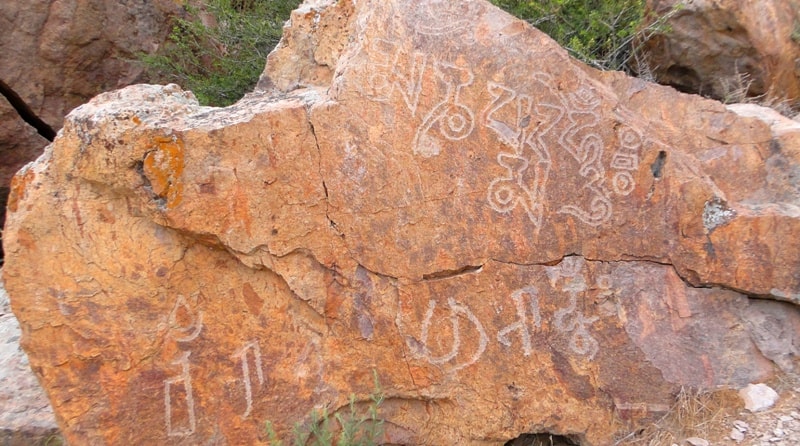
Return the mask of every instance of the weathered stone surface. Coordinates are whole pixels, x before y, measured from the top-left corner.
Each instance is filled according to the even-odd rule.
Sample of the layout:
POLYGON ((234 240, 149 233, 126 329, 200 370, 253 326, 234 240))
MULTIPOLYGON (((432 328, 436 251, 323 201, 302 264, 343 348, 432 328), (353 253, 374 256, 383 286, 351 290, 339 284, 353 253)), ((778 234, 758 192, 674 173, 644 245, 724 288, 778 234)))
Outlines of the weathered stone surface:
POLYGON ((46 396, 30 368, 27 357, 19 346, 20 330, 19 324, 10 310, 8 296, 0 282, 0 444, 9 446, 43 444, 57 434, 58 430, 53 413, 46 396))
POLYGON ((53 401, 56 416, 69 442, 76 444, 252 444, 264 439, 263 424, 270 419, 282 433, 315 408, 344 409, 351 393, 366 402, 375 369, 385 391, 386 442, 397 444, 500 444, 525 432, 549 432, 579 439, 585 444, 608 444, 620 432, 666 411, 680 387, 742 386, 769 378, 777 367, 794 372, 800 315, 792 303, 750 299, 748 295, 798 303, 800 261, 796 130, 782 123, 613 73, 598 73, 577 63, 547 37, 484 2, 378 0, 309 3, 294 14, 283 43, 270 58, 257 92, 225 110, 201 107, 177 86, 136 86, 99 96, 70 115, 62 134, 38 161, 15 176, 6 231, 7 262, 4 275, 32 365, 53 401))
POLYGON ((771 100, 787 100, 796 106, 800 97, 800 48, 797 21, 800 16, 800 4, 795 0, 771 0, 755 2, 743 2, 731 0, 696 0, 685 2, 674 0, 647 0, 645 17, 655 20, 679 8, 664 24, 668 31, 656 34, 644 44, 643 49, 650 69, 660 83, 672 85, 683 91, 702 94, 720 99, 743 99, 747 96, 763 96, 771 100))

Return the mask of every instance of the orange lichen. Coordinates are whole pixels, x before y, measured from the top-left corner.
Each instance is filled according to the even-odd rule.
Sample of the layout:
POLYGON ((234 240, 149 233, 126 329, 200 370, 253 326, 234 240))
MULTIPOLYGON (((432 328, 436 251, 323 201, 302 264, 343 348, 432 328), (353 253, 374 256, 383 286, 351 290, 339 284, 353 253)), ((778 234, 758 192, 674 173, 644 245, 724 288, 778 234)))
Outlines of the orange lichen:
POLYGON ((153 192, 156 196, 165 200, 167 208, 171 209, 177 206, 182 201, 183 185, 181 178, 184 168, 184 146, 182 140, 171 137, 156 137, 155 142, 156 148, 146 154, 143 163, 143 171, 149 181, 153 192))
POLYGON ((17 212, 19 201, 25 197, 27 185, 31 183, 34 178, 34 172, 30 169, 28 169, 23 173, 15 175, 12 179, 10 187, 10 193, 8 198, 7 207, 11 212, 17 212))

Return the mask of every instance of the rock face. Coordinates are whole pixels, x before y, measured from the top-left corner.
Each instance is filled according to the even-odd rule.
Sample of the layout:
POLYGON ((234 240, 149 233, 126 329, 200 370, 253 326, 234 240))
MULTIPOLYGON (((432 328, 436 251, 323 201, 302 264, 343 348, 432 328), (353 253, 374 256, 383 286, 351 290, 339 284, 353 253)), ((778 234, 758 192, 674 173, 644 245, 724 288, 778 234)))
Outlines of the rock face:
POLYGON ((375 371, 386 395, 380 414, 386 421, 385 442, 397 444, 500 444, 527 431, 567 435, 587 445, 610 444, 616 435, 664 413, 681 387, 740 386, 769 378, 777 370, 796 371, 800 313, 800 213, 798 184, 800 127, 756 108, 740 110, 613 73, 598 73, 574 61, 545 35, 482 1, 317 1, 295 10, 281 45, 270 57, 258 91, 225 110, 198 106, 192 95, 174 86, 135 86, 103 94, 70 114, 61 135, 39 160, 14 178, 4 241, 8 256, 4 276, 31 363, 51 398, 59 424, 70 444, 252 444, 267 440, 262 426, 269 419, 283 435, 315 409, 346 410, 350 396, 366 406, 375 371))
POLYGON ((19 348, 20 327, 9 307, 8 296, 0 283, 0 444, 11 446, 39 444, 44 444, 59 432, 48 400, 31 369, 26 354, 19 348))
POLYGON ((800 30, 797 25, 800 15, 800 3, 795 0, 771 0, 755 2, 743 2, 728 0, 696 0, 685 2, 674 0, 647 0, 646 5, 646 17, 656 18, 674 12, 664 24, 670 31, 657 34, 644 44, 644 52, 649 66, 659 83, 672 85, 683 91, 729 100, 740 100, 746 97, 761 96, 774 101, 787 100, 796 107, 800 98, 800 30))

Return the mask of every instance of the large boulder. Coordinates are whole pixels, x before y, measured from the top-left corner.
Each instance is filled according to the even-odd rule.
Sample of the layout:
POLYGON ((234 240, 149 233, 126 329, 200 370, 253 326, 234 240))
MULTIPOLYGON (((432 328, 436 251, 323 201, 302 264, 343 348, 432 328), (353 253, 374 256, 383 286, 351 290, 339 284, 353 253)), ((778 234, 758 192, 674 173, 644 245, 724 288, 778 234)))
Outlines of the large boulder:
POLYGON ((134 86, 101 95, 72 112, 55 144, 14 178, 4 241, 8 259, 3 273, 32 366, 48 393, 69 444, 253 444, 265 439, 266 420, 282 435, 314 411, 347 412, 351 394, 359 411, 369 402, 375 371, 386 397, 379 412, 386 421, 383 441, 395 444, 500 444, 527 431, 566 435, 587 445, 610 444, 617 435, 665 413, 680 388, 739 387, 797 369, 797 340, 800 333, 800 189, 800 126, 757 109, 737 109, 614 73, 599 73, 575 61, 547 36, 482 1, 314 0, 295 10, 281 44, 271 56, 257 92, 228 108, 199 107, 192 94, 174 86, 134 86))
POLYGON ((659 83, 671 85, 685 92, 697 93, 727 101, 739 101, 753 96, 775 104, 798 106, 800 99, 800 30, 798 23, 800 4, 797 0, 767 0, 755 2, 744 2, 732 0, 647 0, 644 26, 654 26, 655 32, 643 45, 644 62, 659 83))

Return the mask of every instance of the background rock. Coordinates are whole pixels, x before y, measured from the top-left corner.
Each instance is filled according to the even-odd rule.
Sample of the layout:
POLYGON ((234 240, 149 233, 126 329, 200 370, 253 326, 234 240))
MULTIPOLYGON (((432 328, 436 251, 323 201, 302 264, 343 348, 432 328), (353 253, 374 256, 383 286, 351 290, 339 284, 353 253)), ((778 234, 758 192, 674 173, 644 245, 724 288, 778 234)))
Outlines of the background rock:
POLYGON ((398 444, 501 444, 532 430, 568 436, 587 444, 610 444, 619 433, 663 415, 681 388, 740 387, 772 377, 777 367, 796 370, 797 306, 771 300, 754 306, 749 296, 797 302, 800 286, 798 193, 791 177, 800 160, 792 129, 779 134, 777 122, 735 112, 718 103, 578 64, 546 36, 482 1, 316 1, 294 14, 284 42, 270 58, 258 92, 225 109, 205 108, 176 86, 135 86, 101 95, 75 110, 45 155, 14 177, 5 242, 8 255, 4 275, 32 366, 53 400, 56 417, 70 444, 252 444, 263 439, 267 419, 283 434, 315 409, 346 410, 351 393, 362 408, 368 403, 374 369, 385 392, 386 442, 398 444), (780 326, 792 341, 782 345, 770 341, 773 305, 786 312, 780 326), (295 39, 292 28, 311 30, 308 38, 295 39))
POLYGON ((754 2, 744 2, 725 0, 647 0, 645 12, 651 23, 674 9, 679 8, 665 23, 667 31, 656 34, 643 44, 647 64, 658 82, 673 86, 684 92, 696 93, 730 102, 739 102, 748 97, 761 96, 775 103, 784 100, 795 107, 800 97, 800 35, 798 25, 800 17, 800 3, 794 0, 773 0, 754 2))
POLYGON ((43 147, 49 142, 35 131, 35 129, 21 119, 19 115, 4 97, 0 97, 0 222, 5 222, 5 204, 9 191, 11 179, 20 168, 40 155, 43 147))
POLYGON ((159 0, 144 2, 140 0, 109 1, 103 0, 35 0, 28 2, 4 2, 0 9, 0 26, 7 31, 0 39, 0 70, 6 83, 19 94, 38 116, 55 129, 59 129, 66 114, 98 93, 130 84, 138 80, 142 70, 137 61, 137 53, 154 51, 163 42, 170 30, 170 18, 181 11, 180 3, 172 0, 159 0))

